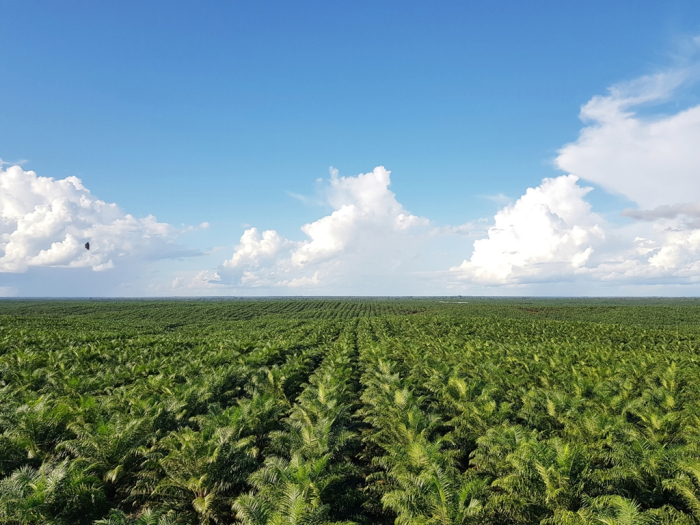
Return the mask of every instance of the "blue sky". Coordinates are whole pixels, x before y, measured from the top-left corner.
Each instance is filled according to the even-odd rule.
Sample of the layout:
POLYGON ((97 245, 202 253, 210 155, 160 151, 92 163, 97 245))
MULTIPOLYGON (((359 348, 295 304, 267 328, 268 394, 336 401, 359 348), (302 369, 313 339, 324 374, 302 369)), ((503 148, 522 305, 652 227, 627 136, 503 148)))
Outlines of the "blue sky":
POLYGON ((614 179, 637 159, 632 148, 612 176, 598 162, 607 156, 605 130, 590 142, 580 142, 582 130, 606 128, 602 121, 581 122, 580 108, 598 96, 625 101, 612 128, 633 124, 655 137, 652 124, 663 119, 692 146, 694 126, 671 118, 700 104, 695 82, 700 14, 698 2, 374 2, 1 2, 0 7, 3 23, 0 152, 8 182, 34 176, 59 181, 76 176, 85 190, 12 190, 6 182, 0 259, 0 289, 6 295, 142 295, 429 294, 697 295, 695 208, 635 218, 623 209, 650 210, 700 202, 698 183, 691 175, 694 160, 661 160, 649 169, 651 180, 670 169, 683 192, 655 200, 634 192, 628 178, 614 179), (58 214, 57 196, 75 204, 85 194, 117 206, 121 215, 68 207, 58 214), (514 229, 544 205, 549 220, 531 223, 539 251, 521 250, 526 235, 514 229), (42 215, 42 234, 31 233, 37 205, 52 207, 62 226, 42 215), (563 198, 591 208, 569 217, 561 208, 563 198), (542 187, 542 180, 574 173, 578 178, 542 187), (667 88, 654 91, 652 75, 662 75, 667 88), (301 229, 333 216, 318 226, 316 239, 301 229), (87 238, 93 241, 91 254, 77 249, 87 238), (559 155, 564 145, 578 143, 565 159, 559 155), (368 201, 361 183, 379 192, 368 201), (633 269, 618 265, 635 257, 639 264, 633 269), (610 95, 610 86, 624 86, 622 96, 610 95), (544 195, 522 201, 529 188, 544 195), (416 218, 398 226, 398 215, 416 218), (345 207, 356 215, 334 215, 345 207), (159 226, 142 222, 151 214, 159 226))

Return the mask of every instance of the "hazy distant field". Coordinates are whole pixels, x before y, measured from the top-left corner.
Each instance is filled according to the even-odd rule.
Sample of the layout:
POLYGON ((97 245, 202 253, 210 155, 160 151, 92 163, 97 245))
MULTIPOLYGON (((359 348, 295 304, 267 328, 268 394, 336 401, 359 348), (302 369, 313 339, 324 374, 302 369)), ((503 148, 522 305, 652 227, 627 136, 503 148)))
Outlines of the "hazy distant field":
POLYGON ((418 524, 457 523, 491 524, 700 523, 700 301, 689 299, 335 299, 156 301, 0 301, 0 524, 191 523, 309 524, 338 522, 418 524))

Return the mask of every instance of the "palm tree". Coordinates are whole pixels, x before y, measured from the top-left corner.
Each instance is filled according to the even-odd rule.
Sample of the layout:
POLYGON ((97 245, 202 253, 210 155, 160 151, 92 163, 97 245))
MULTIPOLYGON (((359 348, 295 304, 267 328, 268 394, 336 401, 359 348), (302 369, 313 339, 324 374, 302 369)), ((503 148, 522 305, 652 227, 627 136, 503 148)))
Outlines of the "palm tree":
POLYGON ((177 521, 177 515, 173 513, 163 513, 146 507, 137 518, 131 518, 119 510, 112 510, 107 517, 94 522, 93 525, 176 525, 177 521))
POLYGON ((246 525, 273 525, 292 524, 299 525, 328 523, 330 505, 324 502, 324 494, 329 485, 339 480, 338 475, 329 474, 330 459, 327 455, 314 461, 303 458, 300 454, 295 454, 290 461, 277 457, 269 457, 262 468, 254 473, 248 481, 253 487, 253 491, 236 499, 233 508, 238 518, 246 525))
POLYGON ((10 476, 0 481, 0 521, 9 525, 26 525, 50 523, 58 525, 87 524, 104 512, 106 503, 104 493, 97 478, 79 467, 65 460, 57 464, 43 464, 38 470, 28 466, 20 468, 10 476))
POLYGON ((455 451, 448 448, 450 439, 434 435, 441 424, 435 417, 425 414, 420 406, 422 400, 402 385, 399 375, 392 372, 391 362, 379 360, 373 375, 365 378, 367 388, 363 396, 365 421, 371 424, 372 428, 366 439, 376 444, 384 451, 384 455, 373 458, 372 464, 382 469, 369 477, 368 481, 381 484, 384 488, 381 500, 384 507, 396 513, 397 525, 449 524, 478 523, 482 516, 482 498, 485 494, 486 482, 471 475, 461 475, 455 467, 455 451))

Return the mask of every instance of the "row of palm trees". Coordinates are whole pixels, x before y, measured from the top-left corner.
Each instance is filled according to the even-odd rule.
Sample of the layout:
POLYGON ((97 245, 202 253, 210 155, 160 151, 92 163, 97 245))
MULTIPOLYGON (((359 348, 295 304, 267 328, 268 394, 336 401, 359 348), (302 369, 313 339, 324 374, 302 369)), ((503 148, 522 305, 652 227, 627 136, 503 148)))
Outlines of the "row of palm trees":
POLYGON ((358 436, 352 416, 357 403, 357 393, 353 383, 353 365, 357 352, 352 331, 347 331, 338 343, 331 348, 319 367, 309 378, 309 382, 284 420, 284 428, 271 434, 271 451, 260 468, 251 475, 248 481, 252 490, 236 499, 233 505, 237 518, 246 525, 271 525, 313 523, 346 523, 348 519, 357 518, 361 507, 362 496, 358 489, 361 480, 360 471, 355 463, 355 456, 359 448, 358 436))

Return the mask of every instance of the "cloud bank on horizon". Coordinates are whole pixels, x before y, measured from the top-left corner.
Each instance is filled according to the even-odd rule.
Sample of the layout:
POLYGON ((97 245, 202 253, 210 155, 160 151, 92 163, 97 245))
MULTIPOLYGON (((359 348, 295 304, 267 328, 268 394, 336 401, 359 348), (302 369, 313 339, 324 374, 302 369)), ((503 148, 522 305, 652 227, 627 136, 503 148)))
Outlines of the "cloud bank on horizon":
MULTIPOLYGON (((694 285, 700 282, 700 161, 696 151, 700 140, 700 105, 663 115, 645 116, 638 109, 669 101, 680 87, 698 77, 695 66, 672 69, 611 87, 607 95, 594 97, 582 107, 580 117, 585 124, 577 140, 560 148, 554 164, 566 174, 545 178, 539 186, 526 189, 518 200, 502 207, 491 220, 460 225, 438 225, 407 210, 390 189, 391 173, 381 165, 368 173, 346 177, 333 170, 320 196, 329 213, 300 227, 302 240, 289 239, 274 229, 261 231, 253 226, 244 231, 235 249, 213 269, 175 272, 167 281, 153 283, 149 293, 158 295, 209 294, 384 294, 389 285, 408 294, 489 293, 500 290, 526 294, 535 285, 566 283, 603 284, 615 293, 627 285, 643 286, 694 285), (593 189, 589 183, 634 202, 638 208, 620 211, 627 220, 613 224, 594 211, 587 197, 593 189), (441 249, 467 234, 472 253, 441 249)), ((176 243, 183 230, 149 216, 136 219, 116 205, 96 199, 77 177, 55 180, 12 166, 0 170, 0 274, 28 272, 37 267, 81 268, 102 272, 128 262, 182 257, 199 253, 176 243), (87 239, 92 243, 89 252, 82 247, 87 239)))

